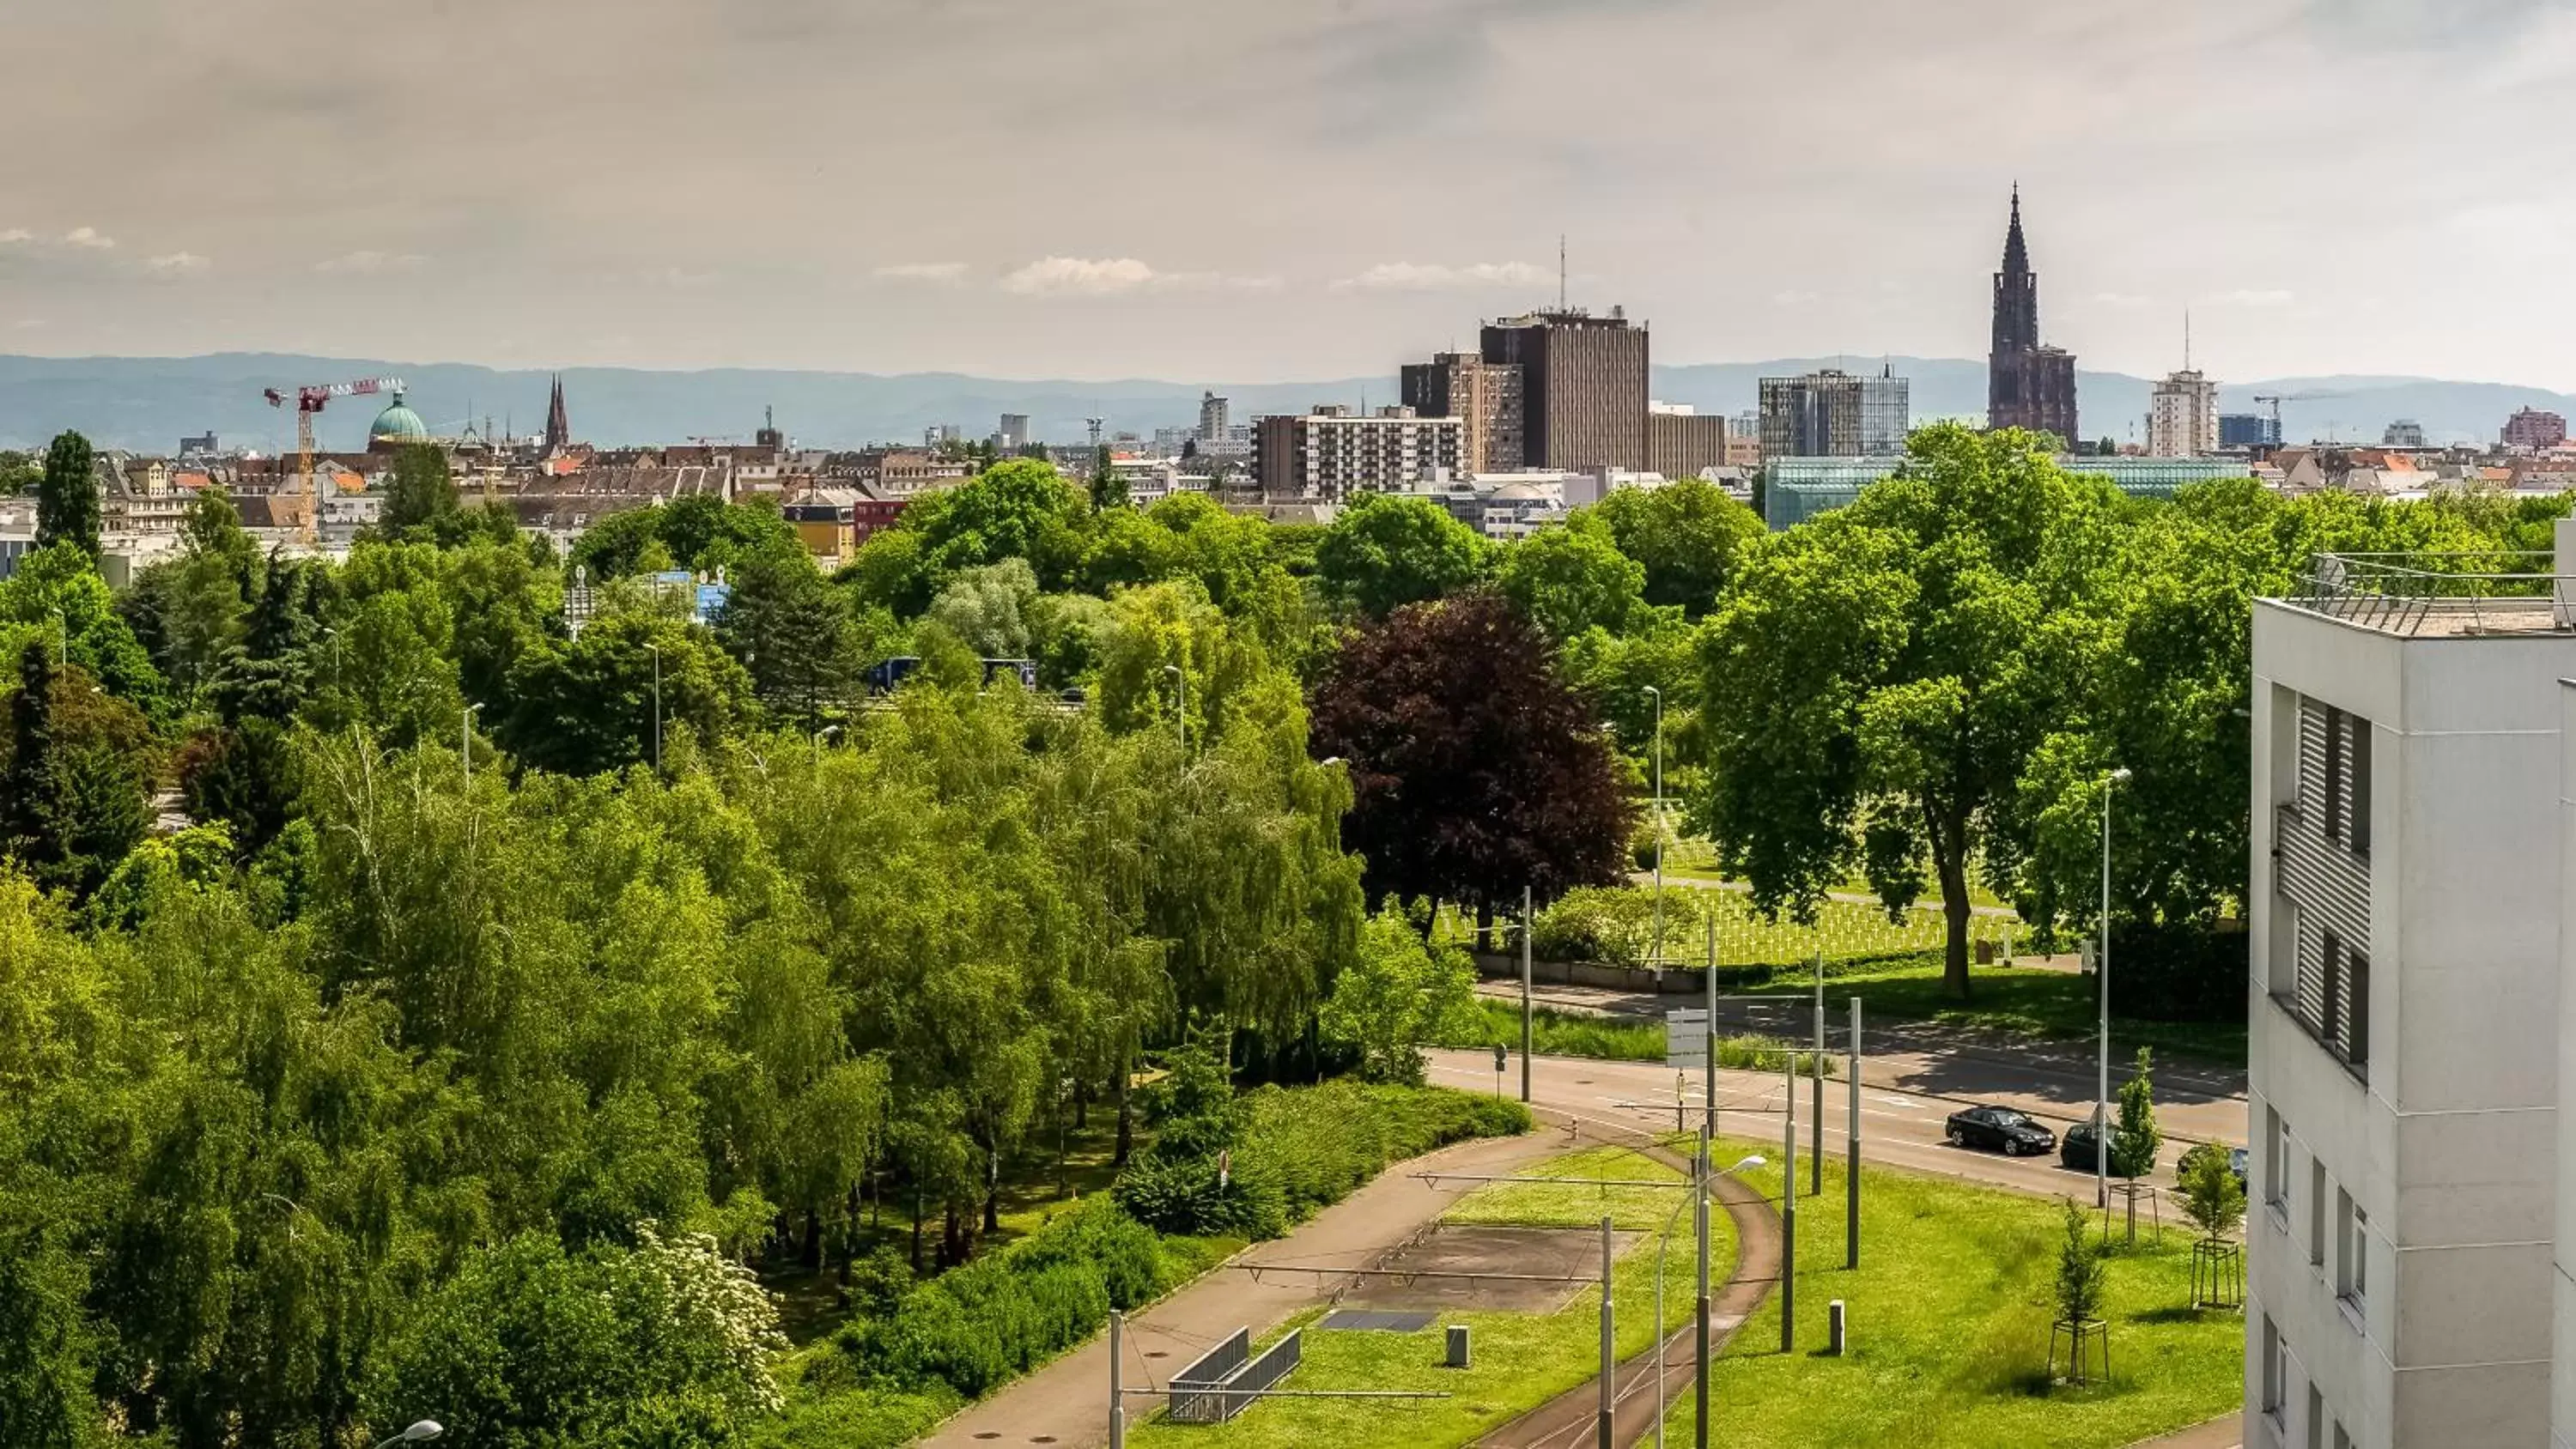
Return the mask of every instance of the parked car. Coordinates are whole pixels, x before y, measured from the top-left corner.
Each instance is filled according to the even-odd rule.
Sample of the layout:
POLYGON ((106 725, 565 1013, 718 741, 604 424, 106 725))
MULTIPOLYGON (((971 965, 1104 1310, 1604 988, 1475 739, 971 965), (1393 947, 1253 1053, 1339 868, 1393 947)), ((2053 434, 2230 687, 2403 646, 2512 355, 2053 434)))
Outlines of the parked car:
POLYGON ((1977 1106, 1951 1114, 1946 1123, 1947 1139, 1959 1146, 1996 1150, 2012 1156, 2045 1153, 2056 1146, 2055 1135, 2025 1114, 2008 1108, 1977 1106))
MULTIPOLYGON (((2063 1135, 2059 1154, 2062 1167, 2090 1173, 2096 1170, 2097 1143, 2095 1127, 2089 1120, 2071 1125, 2063 1135)), ((2115 1125, 2111 1130, 2116 1136, 2118 1129, 2115 1125)))

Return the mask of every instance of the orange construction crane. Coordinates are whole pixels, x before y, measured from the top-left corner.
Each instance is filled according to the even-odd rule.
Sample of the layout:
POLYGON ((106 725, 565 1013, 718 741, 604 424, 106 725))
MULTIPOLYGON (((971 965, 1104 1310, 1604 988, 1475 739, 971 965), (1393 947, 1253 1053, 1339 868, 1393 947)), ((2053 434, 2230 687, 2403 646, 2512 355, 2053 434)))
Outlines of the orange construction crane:
POLYGON ((314 420, 332 398, 401 391, 405 385, 399 378, 371 378, 331 384, 300 386, 291 391, 272 387, 262 392, 270 406, 284 408, 291 396, 297 410, 299 462, 298 486, 308 505, 299 535, 307 545, 316 542, 319 498, 314 481, 314 420))

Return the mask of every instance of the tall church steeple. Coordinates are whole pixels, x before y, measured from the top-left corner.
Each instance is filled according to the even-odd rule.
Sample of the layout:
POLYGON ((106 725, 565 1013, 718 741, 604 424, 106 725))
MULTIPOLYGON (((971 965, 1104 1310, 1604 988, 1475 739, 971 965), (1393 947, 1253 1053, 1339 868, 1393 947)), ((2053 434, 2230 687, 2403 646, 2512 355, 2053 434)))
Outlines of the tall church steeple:
POLYGON ((1989 395, 1989 427, 2020 428, 2054 435, 2070 448, 2078 439, 2074 357, 2060 349, 2041 345, 2036 276, 2031 268, 2016 182, 2012 193, 2010 215, 2000 269, 1994 273, 1989 395))
POLYGON ((563 385, 559 373, 553 377, 543 443, 546 456, 559 456, 569 448, 571 440, 563 385))

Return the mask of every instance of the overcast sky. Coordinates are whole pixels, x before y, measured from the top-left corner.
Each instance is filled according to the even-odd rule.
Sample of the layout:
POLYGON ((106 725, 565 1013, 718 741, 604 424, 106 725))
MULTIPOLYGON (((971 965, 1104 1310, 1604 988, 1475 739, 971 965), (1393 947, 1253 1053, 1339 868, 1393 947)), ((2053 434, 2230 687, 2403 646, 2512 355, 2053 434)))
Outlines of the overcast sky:
POLYGON ((1573 300, 1650 320, 1658 362, 1726 361, 1846 352, 1981 356, 2008 187, 2022 183, 2047 337, 2096 367, 2150 374, 2179 365, 2188 306, 2200 365, 2224 379, 2329 372, 2433 375, 2576 388, 2575 188, 2564 100, 2576 66, 2576 0, 892 0, 0 0, 10 13, 0 79, 0 351, 57 354, 287 350, 505 365, 759 366, 1252 381, 1366 374, 1473 337, 1478 320, 1553 299, 1558 234, 1569 239, 1573 300))

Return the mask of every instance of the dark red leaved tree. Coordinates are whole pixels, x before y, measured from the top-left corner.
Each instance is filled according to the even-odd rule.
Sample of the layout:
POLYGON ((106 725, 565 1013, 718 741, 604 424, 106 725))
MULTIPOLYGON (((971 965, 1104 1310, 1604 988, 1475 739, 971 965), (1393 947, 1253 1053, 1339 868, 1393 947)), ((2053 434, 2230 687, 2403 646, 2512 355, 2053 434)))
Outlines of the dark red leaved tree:
POLYGON ((1313 698, 1311 738, 1316 755, 1346 759, 1356 795, 1344 842, 1367 858, 1366 885, 1373 899, 1389 892, 1476 907, 1481 918, 1517 908, 1525 885, 1542 904, 1576 886, 1620 882, 1638 810, 1615 770, 1612 750, 1589 699, 1566 683, 1546 639, 1499 596, 1479 592, 1407 607, 1348 638, 1313 698))

